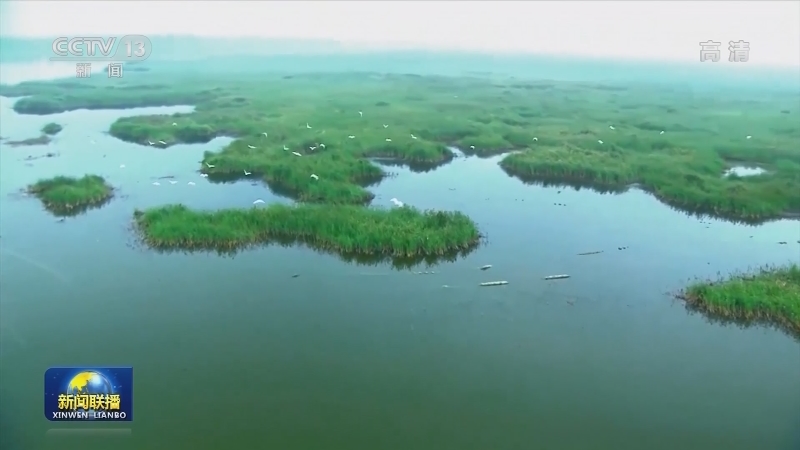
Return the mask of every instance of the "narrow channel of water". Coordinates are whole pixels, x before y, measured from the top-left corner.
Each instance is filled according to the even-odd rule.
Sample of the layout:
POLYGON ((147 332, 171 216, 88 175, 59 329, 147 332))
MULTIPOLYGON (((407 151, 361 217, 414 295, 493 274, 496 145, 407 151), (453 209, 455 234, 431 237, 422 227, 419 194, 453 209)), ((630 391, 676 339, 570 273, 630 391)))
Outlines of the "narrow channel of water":
POLYGON ((118 116, 190 111, 190 107, 132 109, 125 111, 77 111, 51 116, 21 116, 10 111, 12 100, 1 98, 2 136, 16 140, 35 136, 51 120, 66 126, 49 146, 11 148, 0 143, 0 417, 3 422, 0 444, 37 449, 50 425, 41 414, 42 373, 54 365, 134 365, 136 374, 134 440, 137 448, 167 449, 178 439, 187 448, 333 448, 506 449, 527 447, 610 450, 669 449, 784 450, 798 444, 800 354, 798 342, 772 329, 722 326, 687 312, 663 293, 680 288, 688 279, 798 259, 800 226, 796 220, 749 227, 687 217, 640 191, 617 195, 526 185, 500 171, 496 158, 460 158, 426 174, 391 166, 396 175, 374 187, 376 205, 387 206, 392 196, 419 208, 461 209, 477 221, 489 242, 463 260, 434 267, 431 275, 349 264, 304 248, 267 247, 226 258, 211 254, 161 254, 130 246, 132 209, 179 201, 198 208, 249 207, 254 199, 285 201, 258 183, 211 184, 196 173, 204 150, 220 150, 229 140, 157 149, 121 142, 103 133, 118 116), (119 189, 119 196, 103 208, 59 224, 37 201, 14 193, 39 177, 101 173, 119 189), (509 280, 507 287, 479 288, 480 281, 509 280), (569 280, 545 282, 544 275, 570 273, 569 280), (177 183, 152 186, 154 179, 172 175, 177 183), (59 156, 24 161, 51 151, 59 156), (575 256, 586 251, 604 251, 593 256, 575 256))

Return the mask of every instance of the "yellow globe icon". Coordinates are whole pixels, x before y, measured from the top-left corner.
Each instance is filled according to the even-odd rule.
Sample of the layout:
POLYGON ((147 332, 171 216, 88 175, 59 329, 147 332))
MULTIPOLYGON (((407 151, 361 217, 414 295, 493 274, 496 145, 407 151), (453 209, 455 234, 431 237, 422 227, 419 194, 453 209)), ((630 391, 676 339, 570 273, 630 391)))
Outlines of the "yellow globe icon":
POLYGON ((67 394, 79 395, 84 394, 109 394, 113 393, 112 385, 106 376, 96 371, 84 371, 75 375, 70 381, 67 388, 67 394))

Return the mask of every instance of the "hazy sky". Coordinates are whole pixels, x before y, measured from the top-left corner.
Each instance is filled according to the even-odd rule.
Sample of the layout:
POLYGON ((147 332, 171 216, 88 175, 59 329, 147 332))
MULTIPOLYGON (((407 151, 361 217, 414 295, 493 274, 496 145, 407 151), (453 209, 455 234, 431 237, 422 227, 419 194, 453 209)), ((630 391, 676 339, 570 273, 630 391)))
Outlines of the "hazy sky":
POLYGON ((789 65, 800 66, 800 1, 667 1, 565 1, 490 1, 357 1, 291 2, 269 1, 61 1, 1 0, 0 31, 6 35, 33 36, 74 35, 183 34, 330 39, 361 44, 503 51, 521 51, 592 56, 655 59, 692 62, 699 61, 700 41, 714 40, 722 43, 722 57, 727 58, 728 40, 750 41, 750 64, 789 65))

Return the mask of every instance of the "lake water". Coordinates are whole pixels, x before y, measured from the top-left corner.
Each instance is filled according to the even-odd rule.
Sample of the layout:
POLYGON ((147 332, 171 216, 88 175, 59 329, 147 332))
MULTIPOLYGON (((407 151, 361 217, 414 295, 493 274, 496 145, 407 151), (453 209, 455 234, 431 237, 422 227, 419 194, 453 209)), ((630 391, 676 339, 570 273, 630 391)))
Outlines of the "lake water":
POLYGON ((204 150, 220 150, 229 140, 159 149, 124 143, 104 134, 120 116, 191 111, 191 107, 147 108, 123 111, 78 111, 50 116, 19 116, 10 109, 14 100, 2 98, 2 136, 14 140, 34 137, 46 122, 63 123, 64 129, 49 146, 11 148, 0 144, 0 426, 0 447, 8 450, 43 448, 45 441, 64 449, 66 435, 45 437, 49 429, 76 429, 46 421, 42 409, 42 373, 52 365, 132 365, 135 369, 135 414, 126 443, 136 449, 431 449, 786 450, 800 447, 800 343, 773 329, 723 326, 688 313, 666 293, 681 288, 689 279, 799 259, 800 224, 795 220, 750 227, 688 217, 637 191, 616 195, 526 185, 499 170, 497 159, 460 158, 434 171, 419 174, 397 167, 386 169, 399 174, 374 187, 376 203, 389 207, 392 196, 419 208, 459 209, 473 217, 489 241, 465 259, 435 266, 433 276, 353 264, 303 248, 266 247, 226 257, 209 254, 162 254, 130 245, 132 209, 177 202, 198 208, 249 207, 254 199, 288 202, 257 183, 212 184, 197 173, 204 150), (35 200, 16 193, 40 177, 101 174, 118 188, 117 197, 105 207, 59 223, 35 200), (479 282, 508 279, 508 286, 481 288, 479 282), (568 280, 543 281, 544 275, 571 274, 568 280), (175 183, 150 184, 163 176, 174 176, 175 183), (59 156, 24 161, 51 151, 59 156), (602 254, 579 257, 577 253, 602 250, 602 254))

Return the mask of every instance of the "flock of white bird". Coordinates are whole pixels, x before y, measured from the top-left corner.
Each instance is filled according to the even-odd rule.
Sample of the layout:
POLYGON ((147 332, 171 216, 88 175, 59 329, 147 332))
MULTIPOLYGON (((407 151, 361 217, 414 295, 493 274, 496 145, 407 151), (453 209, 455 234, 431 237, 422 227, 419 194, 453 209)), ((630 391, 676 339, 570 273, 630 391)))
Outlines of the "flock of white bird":
MULTIPOLYGON (((396 207, 403 207, 404 203, 396 198, 390 200, 396 207)), ((325 144, 319 143, 315 146, 310 146, 308 150, 313 151, 319 148, 326 148, 325 144)), ((262 199, 258 199, 252 203, 254 205, 266 203, 262 199)), ((312 173, 309 177, 315 181, 319 180, 319 176, 312 173)), ((290 152, 296 156, 301 157, 304 155, 296 151, 290 152)), ((259 148, 248 143, 247 147, 252 150, 259 148)), ((166 146, 168 143, 160 139, 157 143, 166 146)), ((213 168, 216 166, 205 162, 207 168, 213 168)), ((312 127, 307 121, 305 129, 312 129, 312 127)), ((247 176, 253 174, 244 169, 244 175, 247 176)), ((148 140, 149 146, 155 146, 156 143, 148 140)), ((609 125, 609 130, 617 130, 613 125, 609 125)), ((415 140, 419 138, 412 133, 410 137, 415 140)), ((348 139, 355 139, 356 135, 348 135, 348 139)), ((266 138, 269 136, 267 131, 261 133, 266 138)), ((285 145, 283 145, 283 150, 287 151, 291 150, 285 145)), ((169 184, 176 184, 178 182, 170 179, 169 184)), ((363 118, 363 111, 358 111, 359 116, 363 118)), ((209 174, 201 173, 201 177, 208 177, 209 174)), ((384 123, 382 128, 386 129, 390 126, 384 123)), ((392 138, 386 138, 385 142, 392 142, 392 138)), ((597 142, 602 145, 605 141, 598 139, 597 142)), ((536 143, 538 140, 538 136, 531 139, 536 143)), ((151 184, 158 186, 161 184, 157 181, 151 184)), ((194 186, 195 182, 189 181, 188 185, 194 186)), ((471 144, 470 149, 475 150, 475 146, 471 144)), ((659 134, 664 135, 666 131, 662 130, 659 134)), ((177 126, 177 122, 173 122, 171 126, 177 126)), ((751 139, 752 135, 747 135, 746 139, 751 139)), ((96 142, 92 140, 91 143, 93 144, 96 142)), ((124 164, 119 167, 124 168, 124 164)))

